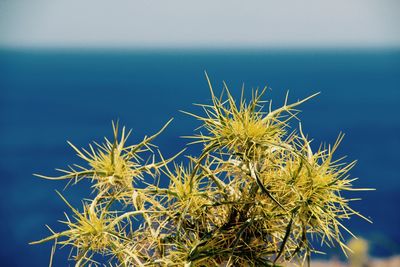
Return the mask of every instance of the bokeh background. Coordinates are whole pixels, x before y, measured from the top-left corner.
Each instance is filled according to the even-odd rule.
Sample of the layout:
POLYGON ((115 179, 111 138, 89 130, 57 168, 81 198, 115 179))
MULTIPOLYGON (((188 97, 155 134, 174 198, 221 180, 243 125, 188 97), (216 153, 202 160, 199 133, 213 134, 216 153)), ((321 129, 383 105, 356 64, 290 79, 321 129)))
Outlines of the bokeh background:
MULTIPOLYGON (((59 230, 57 220, 62 219, 67 208, 53 190, 63 190, 65 183, 47 181, 34 177, 31 173, 56 174, 55 168, 78 162, 66 139, 83 148, 93 140, 101 141, 103 136, 111 136, 111 121, 117 119, 133 131, 131 141, 135 142, 159 129, 169 118, 174 117, 174 122, 155 142, 165 155, 172 155, 185 147, 185 140, 179 137, 191 134, 198 123, 178 110, 199 111, 192 103, 208 103, 210 99, 204 72, 208 72, 216 91, 222 90, 222 80, 226 81, 234 95, 239 96, 243 83, 248 90, 267 85, 271 88, 268 94, 276 107, 282 102, 286 91, 290 89, 290 100, 294 101, 320 91, 321 95, 302 106, 301 117, 304 131, 314 138, 314 148, 321 142, 333 143, 341 130, 347 135, 337 155, 349 155, 348 161, 358 159, 351 176, 360 177, 355 186, 376 188, 376 191, 355 194, 364 199, 352 205, 375 223, 370 224, 356 217, 345 223, 355 234, 368 240, 372 257, 389 257, 400 253, 399 173, 400 129, 399 105, 400 97, 400 2, 394 0, 320 1, 201 1, 197 2, 183 1, 36 1, 0 0, 0 7, 0 217, 0 266, 47 266, 51 244, 29 247, 28 242, 39 239, 48 234, 45 223, 59 230)), ((87 197, 87 185, 69 187, 63 194, 73 203, 79 205, 81 197, 87 197)), ((67 266, 68 248, 57 250, 54 266, 67 266)), ((339 248, 325 248, 326 258, 341 257, 339 248)), ((188 151, 196 156, 200 147, 190 147, 188 151)))

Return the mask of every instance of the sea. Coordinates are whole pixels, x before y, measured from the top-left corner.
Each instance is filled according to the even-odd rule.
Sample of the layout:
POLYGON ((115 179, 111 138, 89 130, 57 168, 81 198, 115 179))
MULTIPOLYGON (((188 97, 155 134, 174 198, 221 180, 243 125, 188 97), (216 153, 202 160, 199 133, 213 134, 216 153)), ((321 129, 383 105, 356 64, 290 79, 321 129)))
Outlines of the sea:
MULTIPOLYGON (((70 141, 78 147, 85 147, 92 141, 102 142, 103 137, 112 137, 111 121, 116 121, 132 130, 131 143, 139 142, 144 136, 155 133, 171 118, 175 119, 154 142, 165 156, 171 156, 186 147, 188 140, 181 137, 193 134, 200 122, 181 112, 182 110, 199 114, 203 112, 195 103, 210 103, 210 93, 205 75, 206 71, 217 95, 221 92, 225 81, 234 97, 240 97, 242 87, 249 96, 252 89, 268 87, 266 99, 272 99, 273 108, 282 105, 287 91, 289 91, 289 103, 318 92, 322 93, 301 106, 299 117, 304 132, 313 139, 312 145, 315 149, 322 143, 333 143, 341 131, 346 135, 337 153, 337 158, 347 155, 346 162, 357 160, 357 164, 351 171, 351 176, 360 178, 353 185, 362 188, 375 188, 375 191, 356 192, 350 196, 363 198, 351 206, 372 220, 372 224, 356 216, 344 223, 355 235, 368 240, 371 256, 386 257, 400 253, 400 49, 349 50, 341 49, 318 50, 208 49, 203 50, 179 49, 150 50, 0 49, 0 231, 0 266, 47 266, 52 243, 32 246, 27 243, 49 235, 46 224, 56 230, 64 229, 57 221, 64 219, 64 211, 70 214, 66 205, 56 194, 55 190, 64 190, 65 181, 49 181, 34 177, 33 173, 57 175, 55 168, 64 168, 73 163, 81 163, 66 141, 70 141)), ((90 197, 87 182, 66 188, 62 193, 73 205, 80 206, 82 198, 90 197)), ((73 262, 67 262, 69 247, 56 250, 54 266, 73 266, 73 262)), ((339 248, 323 247, 325 258, 343 257, 339 248)), ((201 146, 189 146, 186 153, 198 156, 201 146)))

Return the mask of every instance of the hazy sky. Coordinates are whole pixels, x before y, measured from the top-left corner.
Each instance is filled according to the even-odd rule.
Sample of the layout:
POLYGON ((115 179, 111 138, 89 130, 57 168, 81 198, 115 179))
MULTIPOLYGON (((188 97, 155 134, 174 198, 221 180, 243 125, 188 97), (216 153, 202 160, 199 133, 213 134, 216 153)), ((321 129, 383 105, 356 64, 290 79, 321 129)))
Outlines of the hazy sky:
POLYGON ((0 46, 113 47, 259 47, 400 47, 400 0, 275 0, 271 1, 203 0, 199 1, 191 0, 116 0, 112 1, 90 0, 0 0, 0 46))

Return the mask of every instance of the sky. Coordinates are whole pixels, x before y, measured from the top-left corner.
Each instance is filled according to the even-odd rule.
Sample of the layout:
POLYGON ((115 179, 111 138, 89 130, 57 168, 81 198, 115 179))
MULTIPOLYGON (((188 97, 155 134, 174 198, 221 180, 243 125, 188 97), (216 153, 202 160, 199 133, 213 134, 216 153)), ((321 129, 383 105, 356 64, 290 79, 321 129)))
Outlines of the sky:
POLYGON ((278 47, 282 48, 301 47, 400 47, 400 1, 396 0, 276 0, 259 0, 249 1, 227 0, 205 0, 199 1, 177 0, 121 0, 115 1, 87 0, 0 0, 0 46, 11 47, 97 47, 101 48, 114 47, 258 47, 278 47))

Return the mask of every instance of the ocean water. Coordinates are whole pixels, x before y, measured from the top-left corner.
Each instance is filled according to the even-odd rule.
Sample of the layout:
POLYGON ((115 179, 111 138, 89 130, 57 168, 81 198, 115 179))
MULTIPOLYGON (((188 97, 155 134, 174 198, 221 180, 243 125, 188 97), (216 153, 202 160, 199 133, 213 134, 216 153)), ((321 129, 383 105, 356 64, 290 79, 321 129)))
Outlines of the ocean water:
MULTIPOLYGON (((400 179, 399 175, 400 129, 400 50, 346 51, 254 51, 247 50, 213 51, 170 50, 148 51, 85 51, 1 50, 0 55, 0 202, 1 226, 0 261, 2 266, 47 266, 51 244, 28 246, 28 242, 48 235, 45 224, 60 230, 57 220, 62 219, 67 208, 55 193, 54 189, 62 190, 66 183, 46 181, 34 177, 31 173, 56 174, 55 169, 79 161, 66 143, 68 139, 78 146, 85 146, 92 140, 101 141, 103 136, 111 136, 111 121, 116 119, 133 130, 132 143, 156 131, 170 118, 174 117, 173 123, 155 142, 166 156, 171 155, 185 147, 185 140, 180 137, 191 133, 198 125, 197 121, 183 114, 179 110, 201 112, 191 103, 208 103, 210 98, 204 71, 208 72, 216 92, 220 91, 224 79, 234 95, 239 96, 243 83, 247 90, 267 85, 272 89, 268 94, 276 107, 282 102, 286 91, 290 90, 290 100, 294 101, 320 91, 321 95, 303 105, 300 116, 304 131, 314 138, 314 148, 321 142, 333 143, 340 130, 347 134, 337 156, 348 155, 348 161, 357 159, 358 163, 350 174, 359 179, 354 186, 376 188, 376 191, 360 193, 351 196, 361 196, 364 200, 354 203, 353 207, 375 222, 370 224, 358 218, 353 218, 345 223, 355 234, 368 239, 374 256, 388 256, 400 253, 400 179)), ((87 190, 74 185, 63 193, 74 204, 79 205, 80 199, 87 190)), ((57 250, 54 266, 66 266, 67 249, 57 250)), ((341 254, 338 248, 324 248, 329 257, 341 254)), ((188 151, 196 156, 200 147, 192 147, 188 151)))

